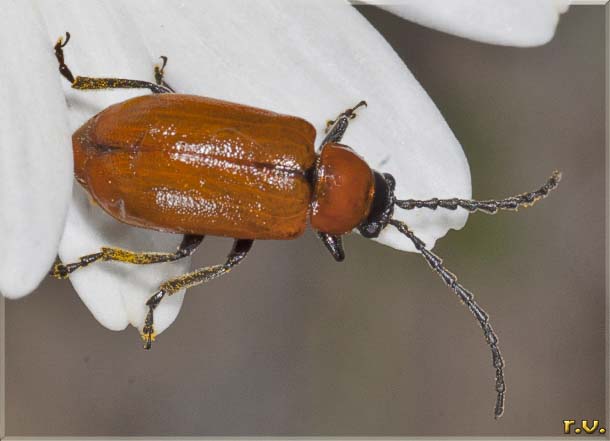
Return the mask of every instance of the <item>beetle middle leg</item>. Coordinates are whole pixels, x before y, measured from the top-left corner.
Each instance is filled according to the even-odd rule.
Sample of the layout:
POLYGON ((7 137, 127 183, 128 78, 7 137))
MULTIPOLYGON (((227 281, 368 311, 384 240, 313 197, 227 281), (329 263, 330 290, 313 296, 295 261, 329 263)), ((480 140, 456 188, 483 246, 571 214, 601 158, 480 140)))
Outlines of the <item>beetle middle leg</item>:
POLYGON ((191 255, 201 243, 204 237, 201 235, 185 235, 176 252, 172 253, 148 252, 135 252, 119 248, 103 247, 100 252, 87 255, 80 258, 78 262, 66 264, 60 263, 55 264, 53 268, 50 272, 51 276, 60 279, 68 278, 69 274, 79 269, 98 261, 116 261, 134 264, 149 264, 175 261, 191 255))
POLYGON ((65 63, 63 49, 67 44, 70 39, 70 35, 67 31, 65 41, 60 37, 57 41, 54 47, 55 55, 59 65, 59 71, 71 84, 73 89, 86 90, 115 89, 148 89, 155 93, 173 93, 172 89, 165 86, 145 81, 115 78, 96 78, 90 77, 74 76, 69 68, 65 63))
POLYGON ((146 304, 149 308, 142 331, 142 337, 144 341, 144 348, 149 350, 156 336, 154 328, 154 311, 159 304, 166 295, 171 295, 181 290, 205 283, 227 273, 244 259, 250 250, 254 241, 249 239, 236 239, 232 249, 228 256, 224 264, 205 267, 200 269, 171 279, 163 283, 159 287, 159 291, 149 298, 146 304))
POLYGON ((349 124, 350 120, 355 118, 357 114, 354 112, 359 108, 368 104, 363 100, 353 107, 345 110, 345 111, 338 115, 336 119, 327 121, 325 132, 327 133, 320 145, 320 149, 326 144, 330 142, 340 142, 349 124))

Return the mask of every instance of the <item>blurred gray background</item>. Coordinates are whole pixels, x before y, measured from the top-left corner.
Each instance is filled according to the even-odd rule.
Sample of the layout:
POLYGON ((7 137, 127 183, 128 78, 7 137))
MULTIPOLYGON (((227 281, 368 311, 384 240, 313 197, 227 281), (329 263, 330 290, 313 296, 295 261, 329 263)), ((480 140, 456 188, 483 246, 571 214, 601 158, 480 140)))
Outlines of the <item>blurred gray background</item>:
MULTIPOLYGON (((490 314, 506 360, 507 410, 501 421, 493 420, 493 371, 488 348, 477 323, 417 254, 399 252, 353 235, 346 240, 348 259, 337 265, 311 232, 295 242, 258 242, 246 263, 226 277, 189 291, 179 318, 149 353, 142 350, 137 331, 111 332, 98 325, 67 282, 46 280, 37 292, 19 301, 6 301, 6 363, 7 435, 561 435, 563 419, 605 419, 605 206, 604 7, 577 6, 562 16, 556 37, 547 47, 524 49, 491 46, 446 35, 404 21, 373 7, 358 7, 391 43, 436 103, 466 151, 471 167, 474 197, 498 197, 537 188, 555 168, 564 171, 564 180, 556 193, 532 209, 492 216, 472 215, 463 231, 452 231, 434 248, 490 314)), ((208 239, 193 261, 196 266, 221 262, 230 246, 230 240, 208 239)))

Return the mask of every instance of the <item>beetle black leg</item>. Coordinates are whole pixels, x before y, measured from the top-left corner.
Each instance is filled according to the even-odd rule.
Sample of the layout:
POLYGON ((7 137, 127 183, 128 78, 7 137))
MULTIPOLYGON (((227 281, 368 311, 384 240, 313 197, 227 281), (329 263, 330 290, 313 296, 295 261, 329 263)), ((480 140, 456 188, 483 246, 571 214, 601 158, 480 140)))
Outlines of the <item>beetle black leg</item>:
POLYGON ((561 178, 561 173, 556 170, 543 186, 533 192, 528 192, 498 200, 486 200, 482 201, 472 200, 467 200, 455 198, 449 199, 441 199, 435 198, 427 200, 417 200, 413 199, 399 200, 395 202, 398 207, 405 209, 423 208, 436 209, 439 207, 451 210, 461 207, 471 212, 481 211, 488 214, 494 214, 500 210, 511 210, 515 211, 522 207, 528 207, 533 205, 538 201, 546 197, 552 190, 556 188, 561 178))
POLYGON ((154 66, 154 71, 155 81, 157 85, 161 85, 165 87, 174 93, 175 93, 175 90, 168 85, 164 80, 164 70, 168 60, 169 59, 165 56, 161 56, 162 63, 161 66, 157 65, 154 66))
POLYGON ((114 78, 98 78, 74 76, 68 67, 65 63, 63 49, 70 39, 70 35, 67 31, 65 41, 60 37, 57 41, 54 47, 55 55, 59 64, 59 72, 72 84, 72 88, 82 90, 119 89, 148 89, 155 93, 171 93, 174 91, 164 86, 145 81, 114 78))
POLYGON ((64 57, 63 48, 66 46, 70 39, 70 33, 66 31, 66 38, 64 42, 62 37, 59 37, 54 47, 55 56, 59 64, 59 71, 70 83, 74 83, 74 77, 70 70, 67 66, 64 61, 64 57))
POLYGON ((61 263, 56 263, 50 273, 51 276, 60 279, 68 278, 69 274, 79 269, 98 261, 117 261, 134 264, 149 264, 175 261, 193 254, 193 253, 203 240, 204 236, 198 235, 185 235, 180 245, 175 253, 139 252, 135 252, 118 248, 103 247, 100 252, 81 257, 78 262, 66 264, 61 263))
POLYGON ((72 88, 80 90, 122 89, 148 89, 156 94, 165 93, 172 93, 173 91, 161 85, 157 85, 146 81, 115 78, 98 78, 77 76, 72 84, 72 88))
POLYGON ((330 142, 340 142, 347 129, 350 120, 355 118, 357 115, 354 111, 363 106, 367 106, 367 102, 363 100, 351 108, 347 109, 343 112, 334 120, 327 121, 327 125, 325 131, 326 135, 320 145, 319 150, 326 144, 330 142))
POLYGON ((317 232, 318 235, 328 250, 337 262, 342 262, 345 258, 345 254, 342 242, 341 236, 332 235, 327 233, 317 232))
POLYGON ((154 311, 161 301, 167 295, 171 295, 181 290, 205 283, 227 273, 244 259, 250 250, 254 241, 249 239, 236 239, 232 249, 228 256, 224 264, 205 267, 200 269, 169 280, 159 286, 159 291, 149 298, 146 304, 149 308, 142 332, 142 337, 144 341, 144 349, 150 349, 152 343, 155 339, 154 322, 154 311))
POLYGON ((467 290, 457 281, 457 277, 443 266, 442 259, 432 252, 427 249, 425 243, 411 232, 405 223, 392 219, 389 223, 409 238, 428 263, 431 268, 440 276, 443 281, 458 297, 468 308, 478 321, 483 331, 486 340, 491 349, 493 366, 496 370, 496 384, 495 388, 497 393, 495 408, 494 413, 496 419, 502 415, 504 408, 505 392, 506 388, 504 378, 504 362, 498 344, 498 338, 489 322, 489 316, 476 302, 472 293, 467 290))

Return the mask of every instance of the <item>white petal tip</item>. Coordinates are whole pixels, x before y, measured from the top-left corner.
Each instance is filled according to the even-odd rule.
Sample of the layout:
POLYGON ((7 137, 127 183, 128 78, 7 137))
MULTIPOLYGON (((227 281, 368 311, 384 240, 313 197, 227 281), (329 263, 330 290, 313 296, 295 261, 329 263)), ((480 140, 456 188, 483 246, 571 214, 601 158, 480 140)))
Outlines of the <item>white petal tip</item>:
MULTIPOLYGON (((402 0, 379 6, 398 16, 425 26, 462 37, 486 43, 511 46, 527 47, 543 45, 552 39, 559 19, 559 14, 566 12, 569 6, 569 0, 497 0, 493 2, 487 2, 476 0, 444 0, 406 1, 402 0)), ((370 3, 385 3, 368 1, 370 3)))
POLYGON ((29 294, 37 288, 41 281, 41 280, 36 281, 30 280, 21 280, 8 277, 0 277, 0 295, 1 295, 9 299, 18 299, 23 297, 29 294))
POLYGON ((556 2, 557 9, 560 14, 566 13, 568 10, 570 6, 570 0, 555 0, 556 2))

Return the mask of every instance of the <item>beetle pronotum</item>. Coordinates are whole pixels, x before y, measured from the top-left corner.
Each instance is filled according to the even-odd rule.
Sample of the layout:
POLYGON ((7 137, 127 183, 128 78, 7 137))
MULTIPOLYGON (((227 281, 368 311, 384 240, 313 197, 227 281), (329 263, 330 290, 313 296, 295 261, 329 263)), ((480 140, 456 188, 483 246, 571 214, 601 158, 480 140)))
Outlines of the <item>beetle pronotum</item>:
POLYGON ((106 247, 73 263, 56 263, 50 274, 57 278, 66 278, 74 271, 98 261, 117 261, 135 264, 148 264, 174 261, 192 254, 207 234, 235 238, 234 246, 223 264, 203 268, 163 282, 146 303, 148 311, 142 333, 145 348, 149 349, 155 339, 154 311, 165 296, 206 282, 225 274, 244 259, 256 239, 291 239, 301 235, 309 222, 336 261, 345 259, 341 236, 356 229, 366 238, 376 238, 389 225, 409 238, 430 266, 468 308, 480 325, 492 353, 497 393, 494 415, 497 419, 503 413, 505 396, 504 365, 497 338, 486 313, 441 261, 403 222, 393 218, 394 209, 463 209, 493 214, 500 210, 515 210, 532 205, 556 187, 561 177, 557 171, 537 190, 498 200, 431 199, 427 200, 397 199, 394 194, 395 180, 390 174, 374 171, 349 147, 340 142, 358 108, 367 105, 363 100, 327 124, 325 137, 316 153, 314 146, 316 131, 310 123, 297 117, 199 96, 177 94, 163 79, 167 57, 154 71, 156 83, 139 80, 74 76, 65 63, 63 50, 71 36, 67 32, 65 42, 60 37, 54 48, 60 72, 75 89, 88 90, 127 88, 149 89, 153 94, 134 98, 111 106, 94 116, 73 134, 73 147, 76 179, 108 214, 127 224, 185 235, 175 253, 138 252, 106 247))

